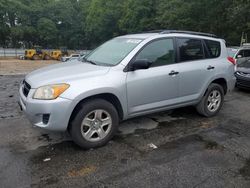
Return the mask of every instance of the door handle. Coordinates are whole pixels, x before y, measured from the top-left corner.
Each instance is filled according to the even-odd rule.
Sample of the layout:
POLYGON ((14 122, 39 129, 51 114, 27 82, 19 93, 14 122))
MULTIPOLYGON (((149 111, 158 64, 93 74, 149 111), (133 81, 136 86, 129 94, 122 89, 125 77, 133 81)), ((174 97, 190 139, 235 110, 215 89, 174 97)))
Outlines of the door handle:
POLYGON ((210 65, 207 67, 207 70, 212 70, 216 68, 210 65))
POLYGON ((179 72, 173 70, 168 74, 171 76, 173 76, 179 74, 179 72))

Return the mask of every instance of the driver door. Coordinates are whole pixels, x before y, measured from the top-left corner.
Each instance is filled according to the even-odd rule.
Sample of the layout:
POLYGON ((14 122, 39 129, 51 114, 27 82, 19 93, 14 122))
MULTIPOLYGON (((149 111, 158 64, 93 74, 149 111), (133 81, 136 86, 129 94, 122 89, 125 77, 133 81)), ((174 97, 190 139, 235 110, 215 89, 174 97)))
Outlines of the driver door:
POLYGON ((133 60, 139 60, 146 59, 152 63, 149 69, 137 70, 128 72, 127 77, 127 93, 128 107, 129 115, 153 110, 157 108, 165 107, 173 104, 177 102, 176 98, 178 98, 179 93, 178 89, 179 85, 178 64, 175 64, 176 60, 175 59, 174 40, 171 38, 167 38, 163 39, 153 41, 148 44, 135 56, 133 60))

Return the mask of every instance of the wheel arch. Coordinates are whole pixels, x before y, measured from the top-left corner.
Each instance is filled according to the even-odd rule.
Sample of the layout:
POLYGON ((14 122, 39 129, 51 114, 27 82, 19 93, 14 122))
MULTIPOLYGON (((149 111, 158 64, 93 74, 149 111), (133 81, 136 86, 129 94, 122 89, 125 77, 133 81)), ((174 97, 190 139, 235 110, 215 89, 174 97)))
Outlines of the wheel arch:
POLYGON ((69 122, 68 125, 68 129, 70 128, 70 124, 72 120, 73 120, 76 115, 76 113, 81 107, 81 105, 87 101, 97 99, 103 99, 111 103, 116 109, 118 113, 120 121, 121 120, 122 120, 124 116, 124 112, 120 101, 118 97, 115 95, 111 93, 100 93, 102 94, 97 94, 90 96, 87 97, 80 100, 75 106, 70 116, 69 122))
POLYGON ((204 94, 200 95, 199 100, 201 100, 201 98, 205 95, 206 95, 208 88, 210 84, 215 83, 221 85, 223 89, 224 93, 224 95, 226 95, 228 90, 227 82, 225 78, 221 77, 216 77, 218 78, 215 78, 211 80, 203 91, 203 93, 204 94))
POLYGON ((224 95, 226 95, 228 89, 227 82, 225 78, 218 78, 214 80, 209 84, 214 83, 221 85, 223 87, 224 95))

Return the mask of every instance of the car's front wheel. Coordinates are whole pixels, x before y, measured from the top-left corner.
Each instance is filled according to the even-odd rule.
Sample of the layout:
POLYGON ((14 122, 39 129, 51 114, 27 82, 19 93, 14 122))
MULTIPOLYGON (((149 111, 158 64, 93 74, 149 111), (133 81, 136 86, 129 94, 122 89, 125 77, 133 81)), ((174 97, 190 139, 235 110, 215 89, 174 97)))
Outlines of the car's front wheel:
POLYGON ((213 84, 210 84, 205 94, 202 99, 196 107, 197 110, 199 114, 200 114, 207 117, 211 117, 217 114, 220 110, 223 104, 224 100, 224 91, 221 85, 215 83, 211 83, 213 84))
POLYGON ((118 114, 116 108, 112 104, 105 100, 101 99, 94 99, 86 102, 82 103, 77 113, 73 119, 70 124, 70 133, 74 142, 84 149, 96 148, 104 145, 110 140, 111 140, 115 133, 117 129, 119 123, 119 119, 118 114))

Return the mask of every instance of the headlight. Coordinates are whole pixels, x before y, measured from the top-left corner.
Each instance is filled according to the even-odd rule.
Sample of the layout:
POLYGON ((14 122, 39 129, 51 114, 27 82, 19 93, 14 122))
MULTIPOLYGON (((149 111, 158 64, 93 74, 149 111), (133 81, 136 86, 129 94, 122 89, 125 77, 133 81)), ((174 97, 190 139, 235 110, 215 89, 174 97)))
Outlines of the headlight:
POLYGON ((37 89, 36 90, 33 97, 34 99, 49 100, 55 99, 59 96, 66 90, 70 87, 69 86, 68 84, 57 84, 53 85, 49 85, 40 87, 37 89))

